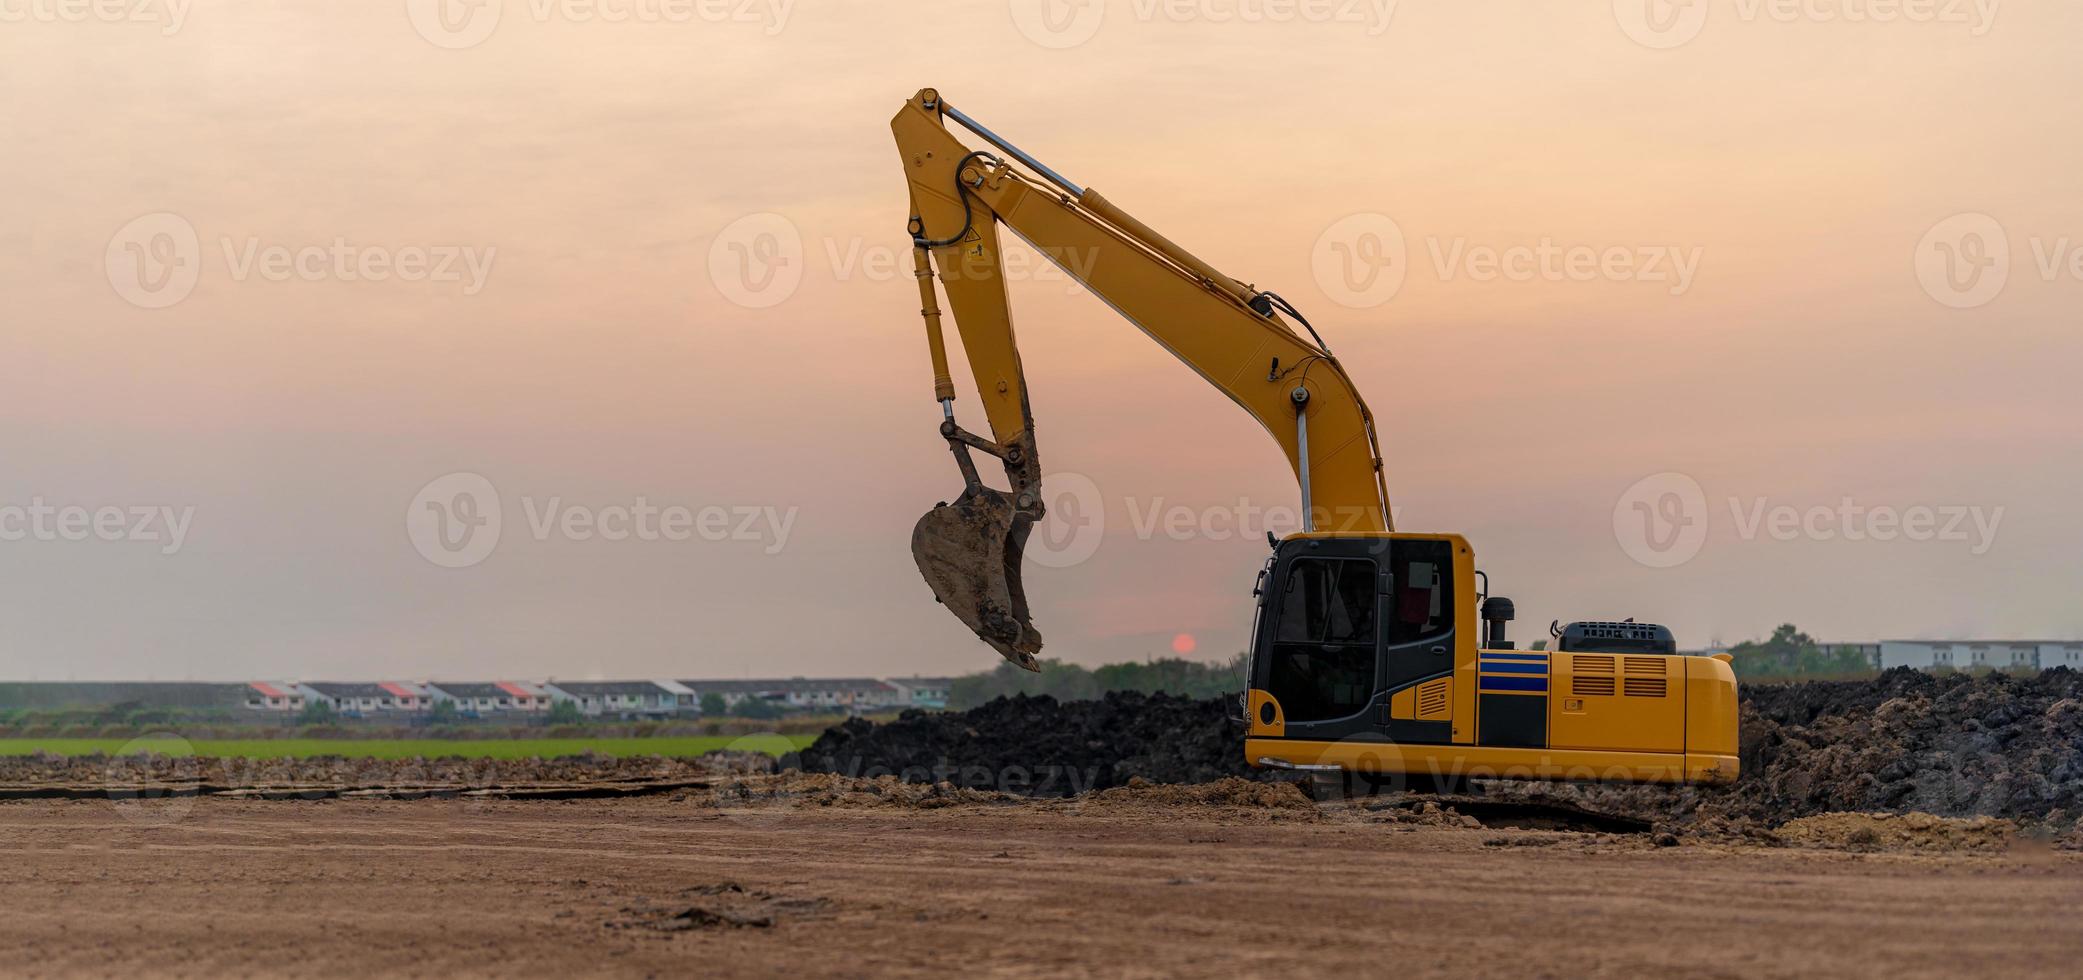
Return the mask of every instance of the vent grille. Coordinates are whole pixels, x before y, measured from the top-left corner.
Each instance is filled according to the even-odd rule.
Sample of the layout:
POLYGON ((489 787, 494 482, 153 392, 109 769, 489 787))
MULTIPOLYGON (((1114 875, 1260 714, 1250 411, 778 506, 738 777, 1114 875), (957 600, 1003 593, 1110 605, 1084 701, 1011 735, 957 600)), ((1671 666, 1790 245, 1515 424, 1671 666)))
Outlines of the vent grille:
POLYGON ((1416 697, 1416 714, 1419 719, 1427 719, 1446 716, 1448 707, 1448 680, 1443 678, 1423 685, 1418 689, 1416 697))
POLYGON ((1661 677, 1650 678, 1642 677, 1631 677, 1624 680, 1624 695, 1632 697, 1650 697, 1661 698, 1666 696, 1667 688, 1665 679, 1661 677))
POLYGON ((1583 655, 1577 655, 1572 658, 1573 672, 1579 674, 1595 673, 1602 674, 1613 674, 1615 669, 1615 658, 1611 656, 1583 655))
POLYGON ((1641 674, 1662 677, 1665 673, 1667 659, 1662 657, 1637 657, 1631 656, 1624 658, 1624 673, 1631 675, 1641 674))
POLYGON ((1574 696, 1612 696, 1615 691, 1614 678, 1599 676, 1574 676, 1571 683, 1571 691, 1574 696))

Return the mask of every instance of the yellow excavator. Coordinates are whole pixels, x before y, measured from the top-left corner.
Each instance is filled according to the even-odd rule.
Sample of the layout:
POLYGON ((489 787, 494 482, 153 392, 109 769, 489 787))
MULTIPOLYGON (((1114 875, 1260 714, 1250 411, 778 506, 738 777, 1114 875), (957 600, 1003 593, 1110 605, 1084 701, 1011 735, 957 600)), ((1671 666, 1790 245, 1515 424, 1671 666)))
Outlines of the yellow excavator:
POLYGON ((1043 510, 1040 459, 1006 291, 1000 229, 1009 229, 1257 419, 1285 453, 1300 485, 1304 530, 1276 541, 1258 580, 1248 686, 1243 698, 1246 760, 1255 766, 1382 781, 1410 775, 1446 781, 1487 778, 1726 784, 1738 775, 1736 681, 1725 659, 1678 655, 1669 629, 1630 621, 1554 625, 1549 649, 1520 649, 1507 635, 1513 604, 1488 590, 1468 542, 1458 535, 1394 531, 1373 417, 1343 368, 1308 321, 1283 297, 1225 275, 1101 196, 1040 162, 927 88, 912 96, 891 122, 909 186, 914 263, 944 436, 966 485, 959 497, 928 512, 913 529, 913 556, 936 598, 1008 661, 1034 671, 1043 642, 1030 617, 1021 582, 1022 550, 1043 510), (938 292, 943 290, 983 405, 988 437, 959 426, 938 292), (1009 483, 1005 491, 984 484, 971 452, 997 457, 1009 483), (992 149, 971 149, 950 130, 955 123, 992 149))

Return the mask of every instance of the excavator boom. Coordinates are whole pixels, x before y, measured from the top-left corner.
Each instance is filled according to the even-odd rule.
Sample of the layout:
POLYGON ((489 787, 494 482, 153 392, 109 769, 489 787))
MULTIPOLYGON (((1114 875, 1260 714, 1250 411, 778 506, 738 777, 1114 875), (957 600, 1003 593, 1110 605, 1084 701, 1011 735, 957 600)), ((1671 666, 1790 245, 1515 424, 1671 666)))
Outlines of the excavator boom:
POLYGON ((1025 538, 1045 510, 1032 416, 1005 285, 1000 228, 1009 229, 1260 421, 1286 456, 1302 489, 1305 529, 1358 533, 1392 530, 1373 418, 1340 364, 1287 301, 1223 274, 1088 188, 1077 185, 925 89, 908 101, 891 122, 910 188, 914 262, 934 374, 934 396, 943 408, 941 427, 966 484, 958 500, 931 510, 913 530, 914 559, 938 599, 1008 660, 1032 670, 1042 642, 1029 617, 1019 573, 1025 538), (970 433, 954 419, 955 392, 934 281, 936 268, 983 405, 989 436, 970 433), (1009 486, 1005 491, 984 485, 970 456, 973 451, 999 458, 1009 486), (948 124, 959 125, 998 151, 971 149, 948 124), (1305 338, 1287 318, 1311 332, 1305 338))

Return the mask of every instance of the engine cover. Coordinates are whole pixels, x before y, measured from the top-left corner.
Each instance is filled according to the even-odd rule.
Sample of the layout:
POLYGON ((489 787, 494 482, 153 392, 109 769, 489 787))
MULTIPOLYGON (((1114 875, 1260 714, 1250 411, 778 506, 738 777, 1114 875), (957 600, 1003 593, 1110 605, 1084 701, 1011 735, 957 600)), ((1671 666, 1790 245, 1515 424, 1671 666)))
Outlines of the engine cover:
POLYGON ((1557 650, 1675 655, 1677 651, 1674 635, 1664 626, 1644 623, 1583 621, 1570 623, 1557 633, 1557 650))

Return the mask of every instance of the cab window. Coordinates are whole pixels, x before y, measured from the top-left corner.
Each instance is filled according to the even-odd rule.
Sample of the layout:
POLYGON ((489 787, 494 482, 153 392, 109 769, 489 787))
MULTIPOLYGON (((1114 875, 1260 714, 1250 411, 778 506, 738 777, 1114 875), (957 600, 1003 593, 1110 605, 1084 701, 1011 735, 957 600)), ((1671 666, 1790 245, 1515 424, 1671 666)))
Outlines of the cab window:
POLYGON ((1388 640, 1392 645, 1432 639, 1450 632, 1454 610, 1451 591, 1451 544, 1443 541, 1418 541, 1398 540, 1391 551, 1391 601, 1389 611, 1388 640))
POLYGON ((1363 711, 1374 694, 1376 674, 1377 589, 1375 561, 1364 559, 1297 558, 1289 566, 1276 598, 1277 614, 1267 684, 1291 724, 1345 718, 1363 711))

